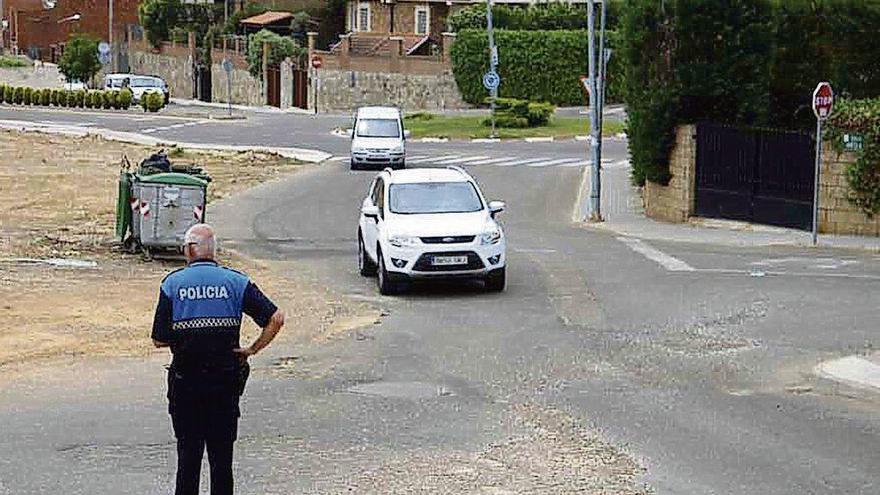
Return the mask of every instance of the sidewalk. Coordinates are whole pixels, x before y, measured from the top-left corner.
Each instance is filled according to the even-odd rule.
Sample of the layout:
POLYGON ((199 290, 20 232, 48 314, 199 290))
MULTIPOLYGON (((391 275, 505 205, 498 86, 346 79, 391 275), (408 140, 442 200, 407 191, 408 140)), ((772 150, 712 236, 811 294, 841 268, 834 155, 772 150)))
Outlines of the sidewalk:
MULTIPOLYGON (((270 106, 250 106, 235 104, 231 105, 232 110, 240 112, 265 113, 270 114, 299 114, 310 115, 314 113, 312 110, 303 109, 294 107, 286 109, 270 106)), ((228 103, 212 102, 205 102, 197 100, 176 98, 171 98, 170 102, 175 105, 182 107, 188 107, 227 111, 229 107, 228 103)))
MULTIPOLYGON (((630 182, 630 171, 628 167, 602 168, 602 213, 605 221, 597 224, 583 223, 584 228, 610 231, 620 235, 650 240, 699 243, 753 247, 779 245, 812 247, 811 232, 731 221, 695 218, 688 223, 676 224, 659 221, 646 217, 640 193, 630 182)), ((825 235, 819 234, 818 247, 867 250, 880 252, 880 238, 872 237, 825 235)), ((587 168, 581 192, 589 190, 590 173, 587 168)), ((583 212, 579 211, 583 202, 579 201, 575 213, 576 219, 585 218, 583 212)))

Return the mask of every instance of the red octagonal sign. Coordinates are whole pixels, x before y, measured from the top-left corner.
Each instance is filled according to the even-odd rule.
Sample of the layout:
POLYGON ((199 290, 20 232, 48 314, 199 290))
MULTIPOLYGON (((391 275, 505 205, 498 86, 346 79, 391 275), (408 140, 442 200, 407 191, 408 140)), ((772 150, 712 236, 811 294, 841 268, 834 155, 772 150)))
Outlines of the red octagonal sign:
POLYGON ((834 101, 834 92, 829 82, 823 82, 818 84, 813 94, 812 106, 815 114, 818 119, 823 120, 827 119, 832 113, 834 101))

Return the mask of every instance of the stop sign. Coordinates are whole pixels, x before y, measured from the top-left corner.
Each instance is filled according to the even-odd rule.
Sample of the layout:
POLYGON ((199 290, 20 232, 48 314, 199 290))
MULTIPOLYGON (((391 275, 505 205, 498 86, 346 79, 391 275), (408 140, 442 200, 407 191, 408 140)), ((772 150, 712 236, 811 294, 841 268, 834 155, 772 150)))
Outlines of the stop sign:
POLYGON ((313 68, 318 69, 322 68, 323 63, 322 58, 318 56, 314 56, 312 59, 311 64, 313 68))
POLYGON ((827 119, 832 113, 834 101, 834 92, 829 82, 820 82, 817 86, 813 94, 813 99, 812 106, 815 114, 818 119, 823 120, 827 119))

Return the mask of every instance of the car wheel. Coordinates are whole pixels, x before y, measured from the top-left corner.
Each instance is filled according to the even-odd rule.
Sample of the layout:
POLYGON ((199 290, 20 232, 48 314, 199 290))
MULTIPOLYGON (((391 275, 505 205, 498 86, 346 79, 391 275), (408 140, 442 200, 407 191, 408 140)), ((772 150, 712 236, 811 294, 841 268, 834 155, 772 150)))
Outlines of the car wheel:
POLYGON ((493 292, 501 292, 505 290, 506 286, 506 267, 492 271, 488 274, 485 281, 485 286, 488 291, 493 292))
POLYGON ((359 231, 358 236, 358 264, 359 272, 363 277, 368 277, 376 275, 377 269, 375 264, 369 259, 369 255, 366 253, 361 233, 359 231))
POLYGON ((360 170, 360 168, 353 159, 350 162, 350 170, 354 171, 359 170, 360 170))
POLYGON ((378 266, 378 271, 377 284, 381 295, 393 295, 397 293, 398 289, 398 285, 391 280, 385 266, 384 258, 380 251, 377 248, 378 266))

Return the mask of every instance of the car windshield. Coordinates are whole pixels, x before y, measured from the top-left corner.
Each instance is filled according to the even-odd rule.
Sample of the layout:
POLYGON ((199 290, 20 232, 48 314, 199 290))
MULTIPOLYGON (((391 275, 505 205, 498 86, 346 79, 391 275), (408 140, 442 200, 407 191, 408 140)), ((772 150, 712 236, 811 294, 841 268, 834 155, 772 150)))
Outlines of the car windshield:
POLYGON ((131 81, 131 87, 159 87, 159 84, 157 80, 146 78, 133 78, 131 81))
POLYGON ((398 120, 394 119, 359 119, 357 126, 357 136, 362 137, 396 138, 400 137, 400 132, 398 120))
POLYGON ((389 190, 389 207, 391 212, 398 214, 421 214, 477 212, 483 209, 483 204, 474 186, 469 182, 447 182, 439 183, 392 184, 389 190))

